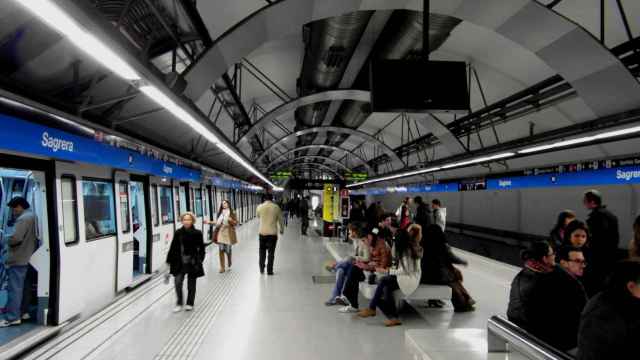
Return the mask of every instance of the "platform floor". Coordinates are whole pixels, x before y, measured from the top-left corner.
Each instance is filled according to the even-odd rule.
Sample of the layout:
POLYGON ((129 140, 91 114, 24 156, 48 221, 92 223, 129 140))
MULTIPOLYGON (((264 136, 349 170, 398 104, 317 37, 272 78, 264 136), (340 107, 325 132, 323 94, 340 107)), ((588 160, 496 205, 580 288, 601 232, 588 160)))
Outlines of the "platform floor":
POLYGON ((493 314, 504 314, 507 304, 509 284, 517 270, 473 255, 461 253, 471 264, 464 272, 465 284, 478 303, 476 312, 455 315, 451 309, 410 308, 402 312, 403 326, 385 329, 382 315, 367 319, 359 319, 352 314, 339 314, 336 308, 322 305, 330 293, 331 284, 313 284, 313 275, 327 275, 322 265, 331 258, 323 246, 326 239, 316 236, 299 236, 299 221, 290 221, 284 236, 278 241, 274 276, 260 275, 257 264, 257 221, 239 227, 239 243, 234 249, 234 264, 231 272, 218 274, 217 255, 209 248, 206 263, 207 276, 198 280, 196 312, 171 313, 175 299, 171 284, 166 285, 158 278, 127 296, 138 298, 115 315, 86 333, 57 343, 53 351, 46 348, 28 358, 67 359, 203 359, 264 360, 279 359, 411 359, 405 343, 405 331, 409 329, 486 328, 486 320, 493 314))

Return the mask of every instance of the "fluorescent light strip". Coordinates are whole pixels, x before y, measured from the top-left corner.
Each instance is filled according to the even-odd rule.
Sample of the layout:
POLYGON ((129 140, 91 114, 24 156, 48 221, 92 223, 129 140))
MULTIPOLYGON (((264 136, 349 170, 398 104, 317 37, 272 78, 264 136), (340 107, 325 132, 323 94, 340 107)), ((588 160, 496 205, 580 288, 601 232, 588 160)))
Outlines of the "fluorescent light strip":
MULTIPOLYGON (((95 59, 118 76, 128 80, 140 80, 141 78, 134 69, 107 46, 88 31, 51 0, 15 0, 20 4, 69 40, 77 47, 95 59)), ((150 98, 200 134, 250 171, 271 186, 276 187, 272 183, 250 164, 243 159, 239 154, 221 142, 219 138, 156 87, 146 85, 138 88, 150 98)))
POLYGON ((206 139, 215 145, 237 162, 268 184, 273 188, 278 187, 272 183, 256 169, 252 165, 246 161, 235 151, 222 142, 216 135, 209 130, 186 111, 172 100, 158 88, 150 85, 139 86, 139 90, 159 105, 163 107, 206 139))
POLYGON ((449 164, 438 167, 431 168, 412 171, 368 180, 348 185, 347 186, 348 188, 377 182, 390 180, 412 176, 427 173, 433 172, 446 169, 474 164, 496 160, 511 157, 516 153, 508 152, 495 155, 484 157, 474 159, 466 161, 449 164))
POLYGON ((92 57, 97 61, 117 75, 125 79, 132 80, 141 79, 135 70, 107 46, 79 24, 59 7, 50 0, 16 0, 15 2, 23 6, 51 27, 71 41, 74 45, 92 57))
POLYGON ((562 147, 599 140, 640 132, 640 126, 639 126, 629 128, 610 131, 590 136, 566 140, 561 141, 554 143, 532 147, 517 151, 518 153, 525 154, 542 151, 555 148, 562 147))

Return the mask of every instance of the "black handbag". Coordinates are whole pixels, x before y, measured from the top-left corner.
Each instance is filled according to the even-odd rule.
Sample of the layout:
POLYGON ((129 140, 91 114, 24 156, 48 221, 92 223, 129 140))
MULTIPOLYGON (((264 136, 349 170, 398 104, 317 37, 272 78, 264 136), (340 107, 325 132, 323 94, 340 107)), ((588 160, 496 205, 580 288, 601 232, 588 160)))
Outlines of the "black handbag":
POLYGON ((185 254, 184 249, 184 247, 182 241, 180 243, 181 260, 183 265, 195 265, 196 262, 194 257, 190 255, 185 254))

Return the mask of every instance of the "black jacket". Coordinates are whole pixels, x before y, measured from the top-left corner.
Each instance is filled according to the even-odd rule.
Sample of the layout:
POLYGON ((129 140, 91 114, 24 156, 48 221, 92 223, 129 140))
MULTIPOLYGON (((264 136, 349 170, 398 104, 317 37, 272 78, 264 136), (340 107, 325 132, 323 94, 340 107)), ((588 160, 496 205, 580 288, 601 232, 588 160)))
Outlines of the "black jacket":
POLYGON ((637 359, 637 345, 640 338, 640 299, 635 298, 628 294, 617 294, 609 290, 607 290, 598 294, 588 302, 581 318, 578 340, 578 349, 577 360, 627 359, 637 359))
POLYGON ((426 228, 426 227, 432 223, 432 218, 431 211, 427 205, 423 203, 418 206, 416 210, 416 213, 414 217, 414 222, 422 226, 423 232, 426 228))
POLYGON ((550 233, 550 243, 553 248, 556 249, 560 247, 564 244, 564 239, 560 232, 561 230, 558 228, 554 228, 550 233))
POLYGON ((556 267, 554 274, 554 281, 553 288, 557 292, 549 295, 553 297, 553 303, 548 310, 555 319, 548 332, 549 335, 547 339, 548 343, 561 351, 567 351, 576 347, 580 317, 583 310, 587 302, 587 295, 583 286, 579 280, 574 278, 570 274, 560 267, 556 267))
POLYGON ((597 258, 591 260, 591 266, 596 265, 600 265, 600 262, 604 261, 604 265, 608 265, 616 260, 616 255, 618 250, 619 240, 619 235, 618 218, 603 206, 592 210, 586 221, 591 234, 590 243, 591 248, 597 258))
POLYGON ((466 261, 459 258, 453 254, 450 248, 447 244, 438 244, 430 245, 426 244, 423 245, 424 251, 421 260, 421 270, 422 270, 420 283, 425 284, 436 284, 445 285, 459 280, 452 265, 454 264, 459 264, 466 265, 466 261))
POLYGON ((535 272, 528 268, 524 268, 516 276, 512 282, 508 307, 507 316, 509 320, 530 333, 544 341, 546 333, 555 321, 548 312, 549 306, 557 295, 551 291, 553 278, 553 273, 543 273, 535 272))
POLYGON ((585 292, 580 282, 572 277, 563 269, 557 267, 552 273, 538 273, 526 268, 521 271, 512 282, 509 305, 507 313, 509 320, 548 344, 562 351, 567 351, 576 347, 578 326, 581 312, 587 300, 585 292))
POLYGON ((166 260, 170 267, 170 272, 173 276, 184 272, 199 277, 204 276, 202 263, 205 257, 205 250, 203 236, 202 232, 194 228, 186 229, 181 226, 174 234, 166 260), (182 259, 182 250, 185 255, 191 256, 194 261, 192 265, 184 265, 182 259))

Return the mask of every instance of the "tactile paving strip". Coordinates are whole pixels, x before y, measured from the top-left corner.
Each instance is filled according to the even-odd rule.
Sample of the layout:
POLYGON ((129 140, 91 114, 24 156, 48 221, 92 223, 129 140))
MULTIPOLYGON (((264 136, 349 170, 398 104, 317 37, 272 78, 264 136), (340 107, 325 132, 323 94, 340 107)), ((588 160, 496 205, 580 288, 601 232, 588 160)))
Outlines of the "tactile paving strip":
POLYGON ((195 309, 189 316, 187 320, 179 327, 159 353, 155 356, 154 360, 186 360, 194 358, 205 337, 208 333, 218 313, 228 300, 233 290, 237 286, 239 278, 238 273, 230 272, 221 277, 221 280, 215 284, 200 304, 196 303, 195 309))

